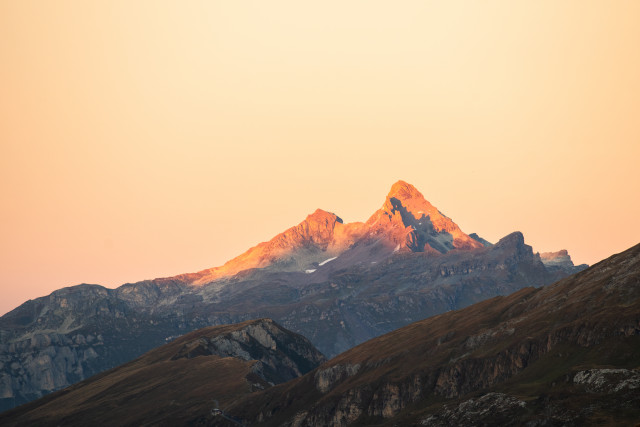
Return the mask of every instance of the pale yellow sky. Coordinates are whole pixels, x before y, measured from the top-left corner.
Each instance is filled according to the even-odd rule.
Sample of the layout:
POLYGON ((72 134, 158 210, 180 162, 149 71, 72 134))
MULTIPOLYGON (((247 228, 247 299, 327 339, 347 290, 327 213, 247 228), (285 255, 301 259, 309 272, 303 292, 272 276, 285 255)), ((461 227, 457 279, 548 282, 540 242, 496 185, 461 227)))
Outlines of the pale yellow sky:
POLYGON ((108 286, 213 267, 297 223, 318 207, 335 212, 346 221, 363 221, 380 206, 391 184, 401 178, 411 183, 467 233, 475 232, 492 241, 518 229, 537 252, 567 248, 576 262, 593 263, 640 241, 640 1, 402 1, 266 1, 92 1, 56 1, 4 0, 0 2, 0 228, 0 313, 60 287, 85 282, 108 286))

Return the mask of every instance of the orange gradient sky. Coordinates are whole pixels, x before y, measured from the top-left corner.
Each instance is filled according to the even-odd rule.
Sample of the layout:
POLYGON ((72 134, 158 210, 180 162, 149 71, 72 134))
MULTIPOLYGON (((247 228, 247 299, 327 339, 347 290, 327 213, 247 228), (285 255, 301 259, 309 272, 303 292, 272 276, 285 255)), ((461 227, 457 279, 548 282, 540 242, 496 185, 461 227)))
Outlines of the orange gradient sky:
POLYGON ((492 241, 519 229, 536 252, 567 248, 576 263, 593 263, 640 241, 640 1, 322 1, 54 1, 0 0, 0 168, 2 207, 0 211, 0 313, 58 288, 85 282, 114 287, 123 283, 201 270, 218 265, 295 224, 319 207, 336 213, 346 221, 364 221, 381 205, 390 186, 399 178, 414 184, 432 203, 469 233, 475 232, 492 241))

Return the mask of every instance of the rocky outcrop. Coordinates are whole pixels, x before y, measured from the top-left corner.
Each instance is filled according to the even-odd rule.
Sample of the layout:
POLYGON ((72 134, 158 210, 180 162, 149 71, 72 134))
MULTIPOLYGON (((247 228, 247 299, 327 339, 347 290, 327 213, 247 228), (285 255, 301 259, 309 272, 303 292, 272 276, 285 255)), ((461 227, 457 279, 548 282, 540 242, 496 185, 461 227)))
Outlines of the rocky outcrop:
POLYGON ((338 364, 325 369, 317 370, 314 376, 316 388, 322 393, 326 393, 333 388, 334 385, 341 382, 347 378, 356 374, 360 368, 360 364, 350 365, 352 364, 342 365, 338 364))
POLYGON ((222 357, 232 357, 247 361, 256 361, 252 368, 252 372, 256 374, 270 384, 281 383, 300 376, 325 361, 324 356, 305 338, 284 329, 270 319, 262 319, 250 322, 246 326, 232 330, 227 333, 219 333, 212 336, 205 335, 197 339, 187 340, 171 359, 190 358, 208 355, 214 355, 222 357))
POLYGON ((556 252, 549 252, 539 253, 541 260, 550 271, 562 271, 569 274, 573 274, 586 269, 589 265, 583 264, 575 266, 567 250, 564 249, 556 252))
POLYGON ((591 369, 576 373, 573 379, 573 383, 583 385, 589 391, 603 393, 616 393, 625 390, 629 390, 640 389, 640 370, 618 369, 591 369))
POLYGON ((476 398, 468 399, 457 405, 446 405, 442 411, 436 414, 431 415, 421 421, 419 425, 431 427, 446 427, 454 425, 463 425, 467 426, 476 425, 519 425, 519 416, 525 412, 526 403, 514 397, 501 393, 488 393, 476 398))

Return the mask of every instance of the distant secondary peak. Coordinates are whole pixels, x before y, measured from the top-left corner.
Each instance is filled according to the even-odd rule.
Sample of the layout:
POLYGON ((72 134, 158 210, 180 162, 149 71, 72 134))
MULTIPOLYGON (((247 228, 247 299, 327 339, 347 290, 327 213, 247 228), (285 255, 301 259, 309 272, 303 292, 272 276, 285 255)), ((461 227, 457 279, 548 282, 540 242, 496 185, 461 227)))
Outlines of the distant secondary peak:
POLYGON ((524 246, 525 242, 524 241, 524 235, 519 231, 515 231, 502 238, 498 242, 495 246, 499 247, 510 246, 524 246))
POLYGON ((562 249, 562 250, 555 252, 548 252, 540 253, 541 258, 544 260, 550 260, 565 257, 569 257, 568 251, 566 249, 562 249))
POLYGON ((317 208, 315 212, 307 216, 306 221, 309 222, 329 222, 333 223, 334 222, 343 223, 342 219, 336 215, 330 212, 317 208))

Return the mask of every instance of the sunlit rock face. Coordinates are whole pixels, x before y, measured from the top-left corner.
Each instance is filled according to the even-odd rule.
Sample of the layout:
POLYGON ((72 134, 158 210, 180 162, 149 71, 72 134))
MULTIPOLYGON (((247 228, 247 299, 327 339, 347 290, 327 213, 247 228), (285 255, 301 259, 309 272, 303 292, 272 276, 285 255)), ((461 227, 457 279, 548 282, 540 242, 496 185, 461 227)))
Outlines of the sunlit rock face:
POLYGON ((439 210, 426 200, 420 192, 413 186, 403 181, 398 181, 392 187, 382 207, 372 215, 366 223, 370 228, 373 234, 384 236, 397 244, 414 252, 428 252, 434 250, 441 253, 445 253, 453 249, 474 249, 482 247, 481 243, 468 236, 449 218, 442 214, 439 210))
POLYGON ((415 187, 403 181, 398 181, 391 188, 381 208, 372 215, 365 223, 357 222, 345 224, 337 215, 320 209, 311 214, 301 223, 276 236, 268 242, 263 242, 228 262, 222 266, 202 271, 193 275, 184 275, 185 279, 196 285, 206 284, 218 278, 227 277, 252 268, 271 268, 280 271, 300 271, 313 270, 313 263, 320 263, 332 257, 337 257, 356 246, 362 251, 364 247, 375 245, 388 255, 398 251, 445 253, 453 249, 476 249, 484 246, 482 243, 468 236, 451 220, 425 199, 415 187))

